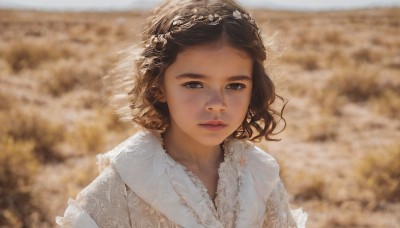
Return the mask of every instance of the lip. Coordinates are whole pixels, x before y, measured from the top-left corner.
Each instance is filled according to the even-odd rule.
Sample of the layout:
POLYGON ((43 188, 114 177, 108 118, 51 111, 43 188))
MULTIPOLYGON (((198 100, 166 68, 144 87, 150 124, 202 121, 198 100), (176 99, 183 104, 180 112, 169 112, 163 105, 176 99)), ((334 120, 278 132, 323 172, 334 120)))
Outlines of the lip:
POLYGON ((225 125, 225 123, 221 120, 208 120, 210 121, 206 121, 200 124, 201 125, 225 125))
POLYGON ((200 124, 199 125, 204 128, 211 131, 218 131, 226 127, 226 125, 223 121, 217 120, 210 120, 212 121, 207 121, 200 124))

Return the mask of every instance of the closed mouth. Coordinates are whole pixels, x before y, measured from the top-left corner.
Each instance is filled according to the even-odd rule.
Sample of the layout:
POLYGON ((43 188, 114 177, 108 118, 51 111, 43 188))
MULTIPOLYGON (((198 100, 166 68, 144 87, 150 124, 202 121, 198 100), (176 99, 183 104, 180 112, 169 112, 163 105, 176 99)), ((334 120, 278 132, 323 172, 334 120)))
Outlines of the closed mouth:
POLYGON ((221 129, 227 126, 223 121, 209 121, 199 124, 200 126, 212 131, 216 131, 221 129))
POLYGON ((219 120, 209 120, 211 121, 207 121, 200 124, 201 125, 226 125, 223 121, 219 120))

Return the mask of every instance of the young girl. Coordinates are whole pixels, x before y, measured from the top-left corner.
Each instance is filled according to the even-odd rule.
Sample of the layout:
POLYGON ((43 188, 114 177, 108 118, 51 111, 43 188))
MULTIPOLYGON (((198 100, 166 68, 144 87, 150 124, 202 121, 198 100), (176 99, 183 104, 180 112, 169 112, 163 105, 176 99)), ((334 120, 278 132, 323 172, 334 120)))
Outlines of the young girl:
POLYGON ((285 191, 279 176, 279 166, 272 157, 250 142, 262 139, 270 140, 278 120, 282 118, 281 113, 273 110, 271 106, 277 96, 272 82, 262 65, 266 58, 266 51, 256 23, 245 10, 232 0, 169 0, 152 12, 143 35, 143 48, 134 62, 129 58, 120 64, 111 75, 117 88, 119 84, 130 80, 129 107, 131 118, 142 130, 100 158, 102 165, 108 160, 109 165, 94 181, 79 194, 76 201, 71 200, 63 218, 57 218, 57 224, 67 227, 259 227, 305 227, 306 214, 300 210, 290 211, 285 191))

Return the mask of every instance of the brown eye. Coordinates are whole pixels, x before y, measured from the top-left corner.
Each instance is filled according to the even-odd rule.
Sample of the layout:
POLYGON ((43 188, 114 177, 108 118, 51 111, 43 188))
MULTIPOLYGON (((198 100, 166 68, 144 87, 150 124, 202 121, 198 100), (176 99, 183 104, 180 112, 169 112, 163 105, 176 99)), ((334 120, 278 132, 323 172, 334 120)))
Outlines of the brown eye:
POLYGON ((199 82, 189 82, 185 83, 182 85, 189 89, 194 89, 203 88, 202 84, 199 82))
POLYGON ((232 83, 226 86, 228 87, 225 88, 235 90, 240 90, 246 88, 246 85, 241 83, 232 83))

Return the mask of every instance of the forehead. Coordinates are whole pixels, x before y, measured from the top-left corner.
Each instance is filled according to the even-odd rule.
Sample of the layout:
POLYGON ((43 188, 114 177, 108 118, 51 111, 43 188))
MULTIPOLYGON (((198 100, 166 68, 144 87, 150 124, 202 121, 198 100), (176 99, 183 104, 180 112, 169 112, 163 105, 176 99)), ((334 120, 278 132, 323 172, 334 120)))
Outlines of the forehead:
POLYGON ((167 72, 180 73, 186 72, 203 74, 206 75, 212 75, 216 74, 223 75, 246 75, 251 76, 252 72, 253 61, 247 53, 231 46, 223 42, 214 42, 214 43, 192 46, 187 48, 178 54, 174 62, 167 68, 167 72))
POLYGON ((195 45, 185 48, 182 52, 178 53, 176 60, 183 60, 187 58, 205 57, 212 58, 226 58, 227 61, 233 59, 237 60, 241 59, 244 61, 251 61, 251 57, 244 51, 240 49, 234 47, 230 45, 223 41, 218 41, 214 42, 205 44, 195 45))
POLYGON ((185 48, 182 52, 178 53, 184 55, 189 55, 187 54, 193 55, 194 53, 199 54, 218 54, 222 52, 229 52, 230 54, 234 54, 239 56, 243 58, 244 59, 251 59, 251 57, 244 51, 231 45, 226 41, 222 39, 223 40, 220 40, 204 44, 195 45, 185 48))

